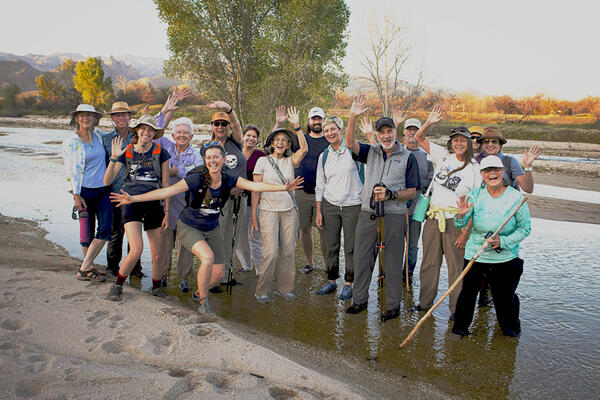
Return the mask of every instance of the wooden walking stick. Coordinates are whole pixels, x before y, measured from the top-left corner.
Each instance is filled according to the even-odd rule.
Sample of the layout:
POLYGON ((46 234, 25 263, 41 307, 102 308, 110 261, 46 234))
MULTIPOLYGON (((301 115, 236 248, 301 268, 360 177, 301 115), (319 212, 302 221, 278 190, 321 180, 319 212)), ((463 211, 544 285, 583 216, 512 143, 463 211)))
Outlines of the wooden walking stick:
MULTIPOLYGON (((482 254, 489 245, 488 241, 486 240, 455 281, 444 294, 427 312, 418 322, 417 324, 403 342, 399 345, 399 349, 405 346, 407 342, 411 340, 426 319, 430 317, 432 313, 441 303, 456 287, 462 280, 474 263, 477 258, 482 254)), ((498 234, 521 207, 526 202, 527 198, 523 196, 523 198, 506 219, 496 230, 491 237, 492 237, 498 234)))
POLYGON ((408 209, 405 210, 406 224, 406 235, 405 252, 406 256, 405 261, 405 269, 406 289, 408 290, 410 289, 409 278, 409 258, 408 256, 410 239, 409 241, 410 229, 410 227, 408 213, 408 209))

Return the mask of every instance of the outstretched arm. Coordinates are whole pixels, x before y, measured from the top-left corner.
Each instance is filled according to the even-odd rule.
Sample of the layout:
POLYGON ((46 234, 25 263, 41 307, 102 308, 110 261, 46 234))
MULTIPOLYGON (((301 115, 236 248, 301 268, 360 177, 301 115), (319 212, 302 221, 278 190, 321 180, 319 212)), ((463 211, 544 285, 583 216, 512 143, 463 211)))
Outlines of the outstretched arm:
POLYGON ((354 154, 358 154, 360 148, 359 143, 355 141, 354 135, 356 126, 356 119, 361 115, 365 113, 370 109, 366 105, 366 97, 363 93, 353 97, 353 101, 352 103, 348 125, 346 129, 346 133, 345 138, 347 148, 351 150, 354 154))
POLYGON ((302 177, 298 177, 292 181, 287 180, 286 184, 276 185, 263 182, 256 182, 252 181, 239 177, 237 181, 236 187, 239 188, 250 191, 261 192, 291 191, 302 188, 302 184, 305 179, 302 177))
POLYGON ((426 136, 427 132, 432 125, 439 123, 442 119, 443 109, 442 105, 435 105, 427 120, 415 135, 415 138, 420 147, 430 155, 430 143, 426 136))
POLYGON ((182 180, 174 185, 154 190, 143 194, 131 196, 123 190, 121 190, 121 194, 115 193, 111 193, 110 196, 111 202, 115 203, 119 206, 125 204, 129 204, 137 202, 143 202, 166 199, 189 190, 189 188, 185 180, 182 180))

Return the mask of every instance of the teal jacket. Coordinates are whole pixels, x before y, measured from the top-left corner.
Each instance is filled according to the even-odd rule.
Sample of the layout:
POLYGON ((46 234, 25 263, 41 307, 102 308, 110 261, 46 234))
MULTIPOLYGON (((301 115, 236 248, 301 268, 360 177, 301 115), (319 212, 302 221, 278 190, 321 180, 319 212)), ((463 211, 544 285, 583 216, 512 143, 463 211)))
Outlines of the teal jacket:
MULTIPOLYGON (((464 258, 468 260, 472 259, 479 248, 483 245, 485 236, 489 231, 494 232, 520 202, 524 196, 512 187, 507 187, 505 192, 498 198, 493 198, 484 186, 474 189, 469 196, 473 205, 470 211, 462 218, 455 218, 455 225, 460 228, 465 227, 472 216, 473 218, 472 231, 466 245, 464 258)), ((500 263, 509 261, 519 256, 519 245, 531 232, 530 212, 526 202, 509 221, 499 233, 502 251, 499 253, 491 247, 487 248, 476 261, 484 263, 500 263)))

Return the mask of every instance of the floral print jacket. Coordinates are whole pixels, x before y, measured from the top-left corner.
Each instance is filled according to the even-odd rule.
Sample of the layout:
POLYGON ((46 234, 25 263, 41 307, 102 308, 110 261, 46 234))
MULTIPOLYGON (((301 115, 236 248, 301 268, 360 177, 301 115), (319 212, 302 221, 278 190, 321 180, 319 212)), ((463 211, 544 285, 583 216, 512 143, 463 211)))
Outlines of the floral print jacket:
MULTIPOLYGON (((84 144, 75 131, 72 135, 65 139, 62 145, 62 154, 65 166, 65 170, 67 183, 67 190, 73 194, 80 194, 81 190, 85 166, 85 151, 84 144)), ((99 140, 102 143, 101 131, 95 129, 93 133, 99 140)))

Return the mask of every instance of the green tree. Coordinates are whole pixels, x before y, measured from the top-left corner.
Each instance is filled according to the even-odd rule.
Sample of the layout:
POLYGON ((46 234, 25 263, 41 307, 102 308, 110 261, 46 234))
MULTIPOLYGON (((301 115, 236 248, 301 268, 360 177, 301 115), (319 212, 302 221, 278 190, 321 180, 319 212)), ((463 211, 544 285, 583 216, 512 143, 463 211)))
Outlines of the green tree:
POLYGON ((75 73, 73 80, 75 89, 81 94, 82 101, 97 107, 103 107, 109 104, 113 96, 112 81, 110 77, 104 79, 104 73, 100 59, 91 57, 77 64, 74 69, 75 73))
POLYGON ((16 108, 17 102, 17 96, 22 92, 21 88, 17 85, 12 83, 5 86, 3 90, 4 100, 4 107, 7 109, 12 110, 16 108))
POLYGON ((345 55, 346 41, 345 32, 349 17, 348 6, 341 0, 154 0, 161 19, 168 24, 168 31, 170 58, 166 64, 165 71, 169 77, 189 79, 195 82, 199 91, 213 98, 223 99, 231 104, 243 122, 250 121, 264 125, 273 123, 274 107, 280 104, 295 105, 299 107, 318 105, 325 107, 334 103, 335 91, 347 82, 340 63, 345 55))

